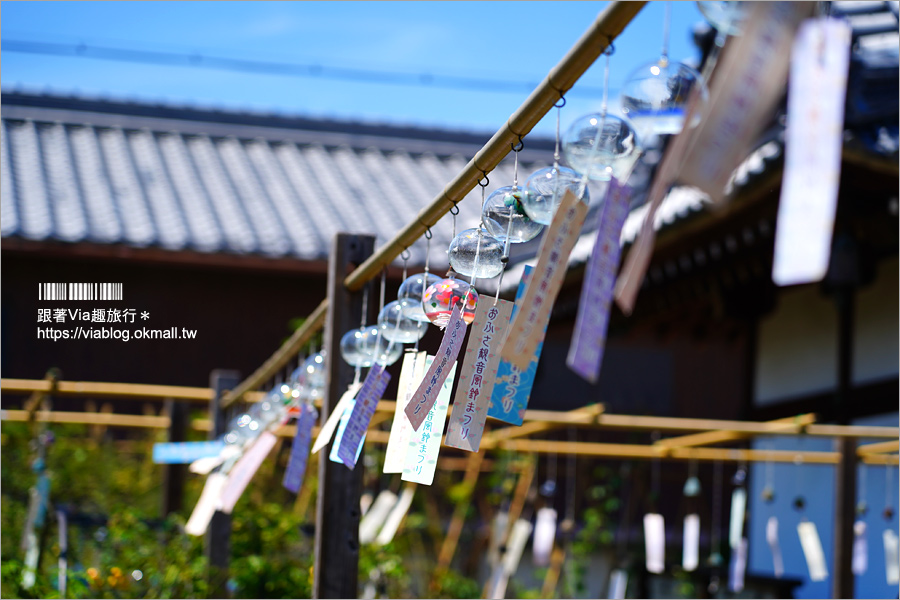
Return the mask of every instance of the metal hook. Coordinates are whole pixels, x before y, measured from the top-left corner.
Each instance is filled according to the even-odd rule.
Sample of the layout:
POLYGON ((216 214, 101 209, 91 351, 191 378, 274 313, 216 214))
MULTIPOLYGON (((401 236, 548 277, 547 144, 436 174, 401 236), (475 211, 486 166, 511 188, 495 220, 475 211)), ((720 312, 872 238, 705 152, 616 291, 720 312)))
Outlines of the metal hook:
POLYGON ((480 187, 485 188, 490 184, 490 182, 489 178, 486 172, 483 172, 483 178, 477 182, 480 187), (482 179, 484 182, 485 183, 482 183, 482 179))
POLYGON ((564 97, 562 92, 560 92, 560 99, 555 105, 554 103, 554 107, 561 109, 562 108, 566 105, 566 98, 564 97))
POLYGON ((611 38, 607 47, 603 52, 604 55, 610 56, 614 55, 615 51, 615 47, 611 38))
POLYGON ((425 239, 427 240, 431 240, 433 236, 433 235, 429 226, 426 226, 426 230, 424 234, 425 239))
POLYGON ((408 248, 404 248, 400 255, 401 259, 405 261, 409 260, 411 256, 410 252, 408 248))
POLYGON ((454 204, 449 211, 451 215, 455 216, 459 214, 459 210, 458 206, 455 202, 454 204))
POLYGON ((518 143, 516 144, 510 144, 512 149, 512 151, 517 153, 521 151, 524 147, 524 143, 520 134, 518 137, 518 143))

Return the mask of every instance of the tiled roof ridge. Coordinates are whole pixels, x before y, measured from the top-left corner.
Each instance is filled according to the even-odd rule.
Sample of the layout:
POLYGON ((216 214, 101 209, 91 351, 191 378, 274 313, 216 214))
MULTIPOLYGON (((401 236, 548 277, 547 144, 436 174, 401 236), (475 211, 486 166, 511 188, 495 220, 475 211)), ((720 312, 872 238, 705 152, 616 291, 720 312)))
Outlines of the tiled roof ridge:
MULTIPOLYGON (((342 133, 368 138, 391 138, 441 143, 453 143, 468 146, 482 146, 494 133, 489 131, 480 132, 430 126, 320 117, 271 111, 255 111, 162 102, 147 102, 138 100, 71 94, 35 93, 18 89, 2 89, 0 99, 4 113, 24 114, 24 109, 35 109, 33 119, 39 120, 38 114, 43 110, 96 115, 113 115, 124 118, 120 126, 127 128, 129 120, 154 119, 200 123, 204 124, 245 126, 269 129, 292 130, 329 134, 342 133), (8 111, 11 106, 21 110, 8 111)), ((526 139, 530 149, 553 151, 554 140, 548 137, 531 136, 526 139)), ((73 114, 68 120, 78 122, 77 117, 73 114)), ((59 113, 54 120, 62 120, 59 113)))

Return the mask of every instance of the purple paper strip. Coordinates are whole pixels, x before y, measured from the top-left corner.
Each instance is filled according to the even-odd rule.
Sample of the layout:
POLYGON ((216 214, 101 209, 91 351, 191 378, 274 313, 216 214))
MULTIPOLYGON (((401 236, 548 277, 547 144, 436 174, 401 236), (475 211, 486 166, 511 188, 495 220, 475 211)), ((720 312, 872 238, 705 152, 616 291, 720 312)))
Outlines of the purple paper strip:
POLYGON ((567 359, 567 364, 573 371, 592 383, 597 381, 603 356, 610 310, 620 257, 620 236, 628 212, 631 189, 627 184, 621 184, 614 178, 609 181, 607 196, 602 208, 596 241, 586 270, 573 337, 567 359))
POLYGON ((430 367, 406 408, 405 411, 414 430, 418 431, 426 416, 433 406, 440 390, 450 371, 450 367, 456 360, 461 348, 466 328, 457 304, 454 308, 439 349, 430 367))
POLYGON ((348 421, 338 449, 338 457, 344 465, 351 469, 355 468, 358 454, 358 449, 362 442, 377 405, 391 378, 390 374, 386 373, 383 366, 375 364, 371 368, 356 399, 355 405, 348 421))
POLYGON ((306 470, 310 447, 312 429, 318 417, 316 409, 310 404, 305 404, 300 407, 301 411, 296 424, 296 432, 291 449, 289 460, 283 479, 283 487, 296 494, 299 490, 306 470))

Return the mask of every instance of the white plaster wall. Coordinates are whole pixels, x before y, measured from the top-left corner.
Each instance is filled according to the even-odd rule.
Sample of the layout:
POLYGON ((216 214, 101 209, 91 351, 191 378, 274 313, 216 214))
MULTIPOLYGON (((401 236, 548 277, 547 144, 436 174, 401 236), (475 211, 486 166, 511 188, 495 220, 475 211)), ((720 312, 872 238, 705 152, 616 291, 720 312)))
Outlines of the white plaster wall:
MULTIPOLYGON (((776 309, 759 323, 755 376, 755 404, 761 407, 782 399, 834 390, 837 374, 837 313, 833 299, 823 296, 817 284, 787 289, 781 292, 776 309)), ((897 375, 900 362, 900 319, 898 313, 898 260, 894 259, 881 262, 875 282, 859 291, 856 301, 854 357, 854 382, 863 383, 897 375)))

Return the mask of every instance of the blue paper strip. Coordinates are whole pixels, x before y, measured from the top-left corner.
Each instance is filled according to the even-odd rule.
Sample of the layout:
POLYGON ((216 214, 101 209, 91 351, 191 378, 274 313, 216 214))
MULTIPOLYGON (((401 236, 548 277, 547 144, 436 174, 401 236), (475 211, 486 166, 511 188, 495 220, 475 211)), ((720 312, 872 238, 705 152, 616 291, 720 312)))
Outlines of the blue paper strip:
MULTIPOLYGON (((507 361, 501 360, 497 370, 497 378, 492 392, 488 416, 515 425, 521 425, 524 420, 524 413, 528 403, 542 349, 543 341, 537 345, 536 352, 529 366, 523 373, 507 361)), ((530 266, 526 266, 520 283, 518 287, 511 318, 510 331, 519 308, 519 302, 524 293, 528 281, 534 268, 530 266)))
POLYGON ((296 431, 292 446, 288 464, 283 479, 283 487, 296 494, 299 490, 306 470, 310 448, 312 429, 318 417, 316 409, 310 404, 303 404, 297 420, 296 431))
POLYGON ((201 441, 199 442, 181 442, 159 443, 154 444, 152 457, 155 464, 186 464, 202 458, 217 456, 225 446, 224 441, 201 441))

